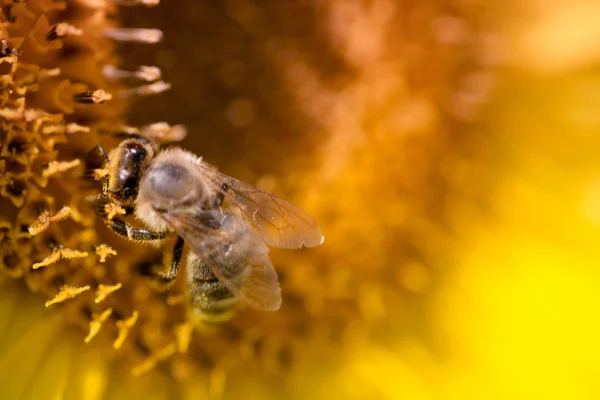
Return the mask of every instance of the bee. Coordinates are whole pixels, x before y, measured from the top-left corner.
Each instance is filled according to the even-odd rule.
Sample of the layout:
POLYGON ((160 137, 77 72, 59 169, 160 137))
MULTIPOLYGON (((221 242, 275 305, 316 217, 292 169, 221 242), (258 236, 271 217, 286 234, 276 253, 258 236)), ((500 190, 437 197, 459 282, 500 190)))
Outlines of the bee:
POLYGON ((146 228, 133 227, 120 218, 108 217, 104 207, 97 207, 98 212, 112 231, 131 240, 145 242, 161 241, 171 234, 178 235, 173 248, 171 265, 167 272, 160 272, 157 277, 170 285, 177 277, 185 243, 189 246, 186 265, 188 292, 190 311, 202 322, 217 323, 229 320, 234 314, 239 299, 257 310, 274 311, 279 310, 282 300, 278 276, 268 254, 269 246, 292 249, 319 246, 324 238, 316 222, 303 210, 283 199, 219 172, 196 155, 178 147, 171 147, 161 150, 156 142, 144 136, 130 135, 107 154, 99 145, 92 149, 101 153, 105 163, 104 168, 96 170, 98 179, 102 180, 102 193, 97 199, 104 205, 111 203, 123 209, 126 215, 133 214, 146 228))

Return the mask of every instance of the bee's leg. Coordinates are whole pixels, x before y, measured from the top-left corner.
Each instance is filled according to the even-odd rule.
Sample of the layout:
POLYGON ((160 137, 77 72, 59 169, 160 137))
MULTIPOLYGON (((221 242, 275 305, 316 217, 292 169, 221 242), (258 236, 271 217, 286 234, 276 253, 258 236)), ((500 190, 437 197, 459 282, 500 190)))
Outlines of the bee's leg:
MULTIPOLYGON (((92 154, 97 153, 101 156, 104 161, 106 167, 110 164, 110 160, 107 154, 101 145, 97 145, 88 151, 86 159, 88 159, 92 154)), ((94 201, 99 199, 108 197, 109 179, 108 174, 101 178, 102 186, 102 193, 94 198, 90 198, 89 201, 94 201)), ((91 177, 95 175, 91 171, 87 173, 86 172, 86 176, 91 177)), ((99 178, 93 177, 97 180, 99 178)))
MULTIPOLYGON (((102 191, 100 194, 93 196, 87 196, 86 199, 88 202, 92 203, 108 199, 109 181, 108 177, 104 177, 102 178, 101 179, 102 187, 102 191)), ((106 204, 106 202, 103 203, 106 204)))
POLYGON ((159 232, 138 228, 134 228, 127 224, 126 222, 116 218, 110 220, 106 219, 107 226, 116 233, 120 235, 136 241, 151 241, 164 239, 167 236, 168 232, 159 232))
MULTIPOLYGON (((101 198, 95 206, 96 214, 105 221, 106 224, 111 230, 120 235, 135 241, 151 241, 164 239, 168 234, 168 232, 158 232, 140 228, 134 228, 124 221, 118 218, 109 218, 105 206, 110 202, 105 198, 101 198)), ((135 212, 135 207, 131 206, 124 206, 125 215, 130 215, 135 212)))
POLYGON ((170 270, 166 273, 157 273, 158 277, 163 281, 168 284, 172 283, 176 278, 178 274, 178 270, 181 260, 183 252, 184 240, 180 237, 178 237, 173 248, 171 265, 170 270))

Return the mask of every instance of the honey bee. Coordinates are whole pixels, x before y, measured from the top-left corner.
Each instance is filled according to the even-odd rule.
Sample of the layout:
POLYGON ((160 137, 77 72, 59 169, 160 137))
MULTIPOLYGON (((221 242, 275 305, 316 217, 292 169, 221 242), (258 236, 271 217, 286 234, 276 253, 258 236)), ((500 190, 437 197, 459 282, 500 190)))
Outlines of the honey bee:
POLYGON ((161 241, 171 234, 177 234, 170 269, 157 275, 163 282, 170 283, 176 280, 185 242, 189 247, 186 266, 190 309, 202 322, 217 323, 230 319, 235 312, 238 299, 259 310, 274 311, 279 309, 282 301, 278 276, 268 254, 270 247, 296 249, 321 245, 324 238, 316 222, 304 211, 285 200, 221 173, 192 153, 177 147, 160 150, 156 142, 142 135, 130 135, 107 155, 101 147, 93 148, 104 157, 105 167, 98 170, 96 178, 103 181, 103 193, 97 197, 101 204, 114 204, 143 223, 145 228, 133 227, 121 219, 107 216, 104 207, 97 207, 108 227, 118 234, 134 241, 161 241))

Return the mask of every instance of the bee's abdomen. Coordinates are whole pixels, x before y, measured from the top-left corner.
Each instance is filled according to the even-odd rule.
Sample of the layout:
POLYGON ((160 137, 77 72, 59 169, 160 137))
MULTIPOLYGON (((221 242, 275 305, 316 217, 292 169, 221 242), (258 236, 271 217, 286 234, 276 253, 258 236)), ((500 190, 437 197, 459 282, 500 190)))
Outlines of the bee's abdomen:
POLYGON ((194 319, 197 319, 199 323, 207 325, 214 325, 229 321, 235 315, 237 302, 237 298, 216 278, 212 272, 198 256, 190 252, 188 256, 187 270, 188 278, 190 311, 194 319))

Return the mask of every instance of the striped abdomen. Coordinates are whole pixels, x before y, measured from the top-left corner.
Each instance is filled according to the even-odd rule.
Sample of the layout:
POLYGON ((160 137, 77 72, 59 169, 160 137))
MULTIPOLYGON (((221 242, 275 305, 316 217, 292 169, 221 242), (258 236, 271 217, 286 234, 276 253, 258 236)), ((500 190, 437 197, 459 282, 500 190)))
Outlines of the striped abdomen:
POLYGON ((187 257, 187 279, 190 298, 189 299, 190 312, 195 320, 199 323, 207 325, 214 325, 226 322, 232 319, 236 312, 237 298, 217 279, 209 268, 200 258, 196 253, 190 250, 187 257))

